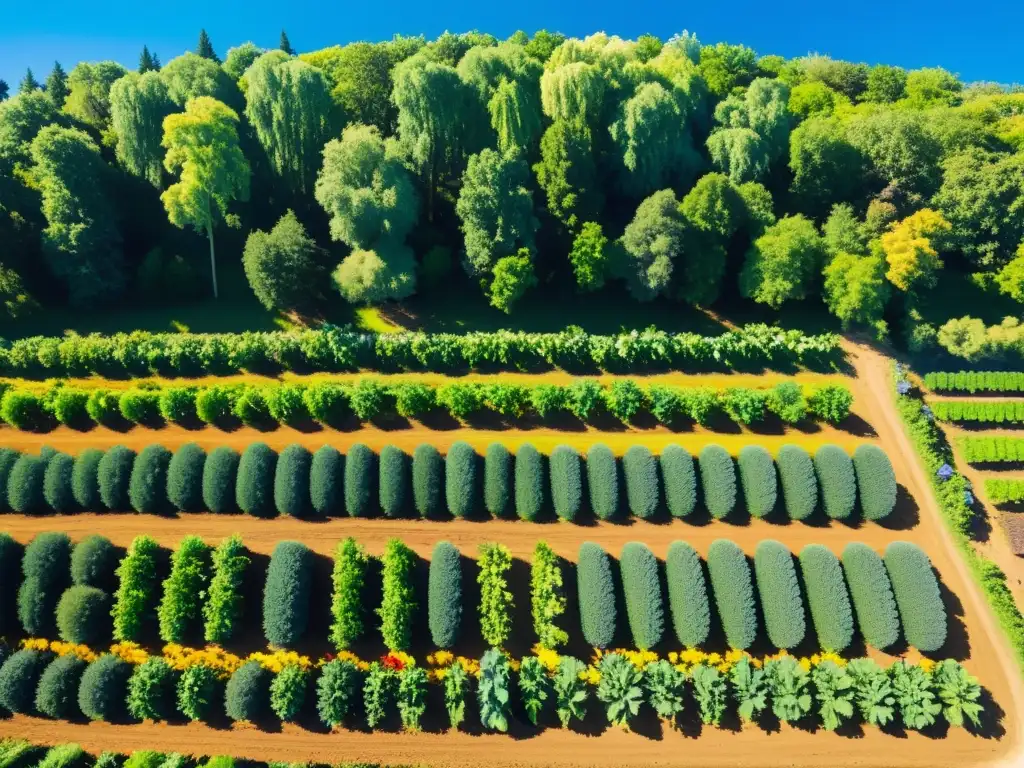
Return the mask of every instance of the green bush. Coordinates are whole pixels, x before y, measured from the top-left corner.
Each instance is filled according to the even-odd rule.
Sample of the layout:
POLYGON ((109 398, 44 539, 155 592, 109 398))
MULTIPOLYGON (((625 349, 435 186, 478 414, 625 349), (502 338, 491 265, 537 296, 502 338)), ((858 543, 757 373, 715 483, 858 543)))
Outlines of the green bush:
POLYGON ((153 538, 143 535, 135 538, 117 569, 119 584, 112 613, 114 621, 114 638, 120 641, 140 641, 147 628, 155 621, 159 580, 157 570, 157 561, 159 546, 153 538))
POLYGON ((269 403, 267 401, 267 390, 261 386, 244 386, 238 389, 232 408, 232 415, 247 426, 259 429, 270 426, 274 423, 270 413, 269 403))
POLYGON ((488 445, 484 460, 484 508, 494 517, 504 517, 508 512, 512 495, 512 456, 508 450, 503 444, 495 442, 488 445))
POLYGON ((454 516, 460 518, 470 517, 474 513, 477 490, 477 473, 478 457, 474 449, 467 443, 459 441, 452 444, 447 453, 445 465, 445 485, 446 499, 449 511, 454 516))
POLYGON ((55 719, 72 719, 80 716, 77 703, 77 696, 81 678, 88 663, 72 653, 53 659, 45 668, 39 678, 34 701, 35 709, 42 714, 55 719))
POLYGON ((583 502, 583 484, 581 459, 579 454, 572 446, 560 445, 555 447, 549 458, 552 502, 556 515, 562 520, 573 521, 578 517, 583 502))
POLYGON ((211 549, 198 536, 186 536, 172 555, 170 575, 164 583, 164 593, 158 609, 160 638, 167 643, 184 643, 187 637, 198 635, 198 629, 202 616, 202 604, 211 576, 211 549))
POLYGON ((355 664, 350 661, 336 659, 324 665, 317 683, 317 709, 322 723, 332 728, 342 724, 348 714, 356 703, 361 686, 361 675, 355 664))
POLYGON ((586 421, 598 412, 605 404, 606 399, 605 390, 595 381, 588 379, 577 379, 570 384, 567 391, 567 406, 571 413, 582 421, 586 421))
POLYGON ((774 462, 770 454, 765 448, 755 445, 746 445, 740 451, 737 463, 746 506, 748 513, 755 518, 763 518, 770 514, 774 508, 777 500, 777 476, 774 462))
POLYGON ((434 446, 427 444, 420 444, 415 449, 412 460, 412 485, 414 505, 420 517, 427 519, 441 516, 443 508, 444 458, 434 446))
POLYGON ((810 413, 818 418, 833 424, 838 424, 848 417, 853 401, 853 397, 848 388, 842 385, 825 385, 812 393, 807 399, 810 413))
POLYGON ((198 418, 197 414, 196 401, 198 391, 196 387, 187 386, 185 387, 169 387, 160 393, 158 401, 158 408, 160 416, 164 421, 180 424, 190 424, 195 422, 198 418))
POLYGON ((801 550, 799 558, 811 616, 820 647, 826 651, 841 652, 847 648, 852 641, 854 626, 853 613, 843 571, 838 558, 827 548, 818 544, 809 544, 801 550))
POLYGON ((167 492, 168 467, 172 458, 172 453, 161 445, 147 445, 138 455, 133 466, 129 486, 129 498, 133 509, 140 513, 159 514, 167 512, 170 508, 167 492))
POLYGON ((909 542, 893 541, 885 549, 884 562, 898 608, 905 638, 908 644, 922 652, 929 653, 937 651, 944 645, 947 635, 947 617, 938 582, 930 560, 921 548, 909 542))
POLYGON ((565 410, 567 405, 567 392, 562 386, 549 384, 538 384, 530 389, 530 406, 541 420, 545 420, 554 414, 565 410))
POLYGON ((267 404, 272 419, 280 423, 290 425, 302 425, 310 420, 311 415, 304 401, 304 393, 306 388, 305 384, 282 384, 269 388, 267 392, 267 404))
POLYGON ((805 449, 797 445, 787 444, 780 448, 776 458, 779 483, 787 515, 791 520, 804 520, 812 514, 817 506, 818 494, 818 484, 812 459, 805 449))
POLYGON ((378 418, 387 416, 393 407, 393 400, 385 387, 373 379, 361 378, 349 392, 349 403, 352 410, 361 421, 371 421, 378 418))
POLYGON ((533 626, 540 645, 546 648, 554 649, 568 642, 568 634, 561 626, 560 617, 565 613, 567 602, 564 587, 564 578, 561 558, 544 542, 540 541, 535 546, 531 566, 530 591, 533 626))
POLYGON ((129 680, 126 702, 129 715, 138 720, 167 720, 174 710, 174 702, 177 679, 177 674, 163 657, 150 656, 144 661, 135 667, 129 680))
POLYGON ((732 457, 725 448, 715 444, 709 444, 701 450, 698 459, 704 503, 710 514, 717 519, 723 519, 729 516, 735 508, 737 497, 737 485, 735 465, 732 457))
POLYGON ((609 389, 606 398, 608 411, 624 422, 628 422, 647 404, 643 392, 637 384, 629 379, 614 380, 609 389))
POLYGON ((272 517, 276 512, 274 501, 274 483, 278 456, 267 444, 259 442, 249 445, 242 454, 238 464, 236 486, 236 503, 239 510, 257 517, 272 517))
POLYGON ((132 665, 111 654, 104 654, 88 665, 82 676, 78 692, 78 705, 84 715, 92 721, 116 721, 124 715, 126 708, 127 685, 133 670, 132 665))
POLYGON ((158 426, 162 424, 159 407, 159 391, 143 389, 127 389, 120 394, 119 409, 123 418, 133 424, 140 424, 154 426, 158 426))
POLYGON ((117 445, 107 450, 98 464, 97 474, 100 498, 104 506, 110 511, 127 511, 131 509, 129 493, 129 487, 136 455, 134 451, 122 445, 117 445))
POLYGON ((44 511, 46 503, 44 493, 46 462, 38 456, 22 455, 15 461, 8 477, 8 491, 7 500, 9 508, 15 512, 29 514, 44 511))
POLYGON ((524 443, 517 450, 515 460, 514 485, 516 514, 521 520, 534 521, 540 517, 544 509, 545 501, 544 458, 532 444, 524 443))
POLYGON ((462 577, 461 556, 459 550, 449 542, 441 541, 436 544, 431 555, 428 584, 428 621, 433 644, 443 649, 451 649, 459 638, 462 614, 462 577))
POLYGON ((101 389, 95 389, 90 393, 86 403, 86 411, 90 418, 98 424, 109 427, 119 426, 125 423, 120 411, 120 393, 101 389))
POLYGON ((627 617, 635 645, 642 650, 649 650, 660 642, 664 631, 664 614, 662 592, 658 561, 646 545, 636 542, 630 542, 624 545, 620 558, 620 564, 627 617))
POLYGON ((656 385, 651 385, 647 390, 647 398, 650 411, 659 422, 666 425, 674 425, 685 411, 685 401, 683 391, 676 387, 672 387, 656 385))
POLYGON ((998 505, 1007 504, 1018 504, 1024 501, 1024 479, 996 478, 985 478, 984 485, 985 493, 991 503, 998 505))
MULTIPOLYGON (((150 750, 134 751, 126 758, 107 751, 100 756, 106 755, 113 759, 108 768, 185 768, 186 758, 181 753, 171 753, 167 754, 150 750)), ((96 768, 106 768, 100 765, 100 760, 97 760, 96 768)))
POLYGON ((344 499, 343 481, 344 477, 344 457, 334 446, 324 445, 313 454, 310 466, 310 500, 312 509, 318 516, 329 517, 339 515, 343 507, 344 499))
POLYGON ((232 447, 220 446, 211 451, 206 460, 203 471, 202 491, 204 507, 212 513, 229 513, 237 510, 236 493, 236 481, 240 459, 239 455, 232 447))
POLYGON ((673 517, 687 517, 694 511, 697 501, 697 481, 692 454, 676 444, 668 444, 663 450, 659 458, 662 481, 664 485, 666 506, 673 517))
POLYGON ((74 497, 72 483, 74 468, 74 459, 69 455, 62 453, 56 453, 46 464, 43 485, 43 496, 46 505, 55 512, 65 514, 76 511, 77 507, 74 497))
POLYGON ((257 661, 250 661, 241 665, 231 676, 227 683, 225 693, 225 710, 228 717, 235 722, 259 723, 266 717, 269 711, 270 687, 273 673, 264 667, 257 661))
POLYGON ((799 384, 788 381, 778 383, 768 394, 767 404, 768 410, 775 414, 784 422, 788 424, 797 424, 806 418, 808 410, 808 403, 799 384))
POLYGON ((65 590, 57 604, 56 613, 56 625, 61 639, 68 643, 94 645, 108 639, 110 635, 110 599, 107 593, 95 587, 83 585, 74 585, 65 590))
POLYGON ((33 714, 35 697, 41 676, 53 657, 51 653, 28 649, 22 649, 12 654, 0 667, 0 708, 16 714, 33 714))
POLYGON ((11 470, 21 455, 19 452, 13 449, 4 447, 0 449, 0 512, 5 512, 10 511, 8 503, 8 481, 11 470))
POLYGON ((379 493, 381 510, 387 518, 396 518, 402 516, 407 508, 409 479, 409 457, 399 447, 392 445, 385 445, 381 450, 379 458, 379 493))
POLYGON ((625 453, 622 460, 623 473, 625 480, 627 499, 631 513, 643 519, 648 519, 656 515, 660 502, 660 487, 657 460, 646 446, 633 445, 625 453))
POLYGON ((40 533, 25 548, 22 564, 23 581, 18 593, 18 617, 26 633, 32 636, 48 636, 55 626, 54 613, 60 596, 70 584, 70 568, 71 542, 65 533, 40 533))
POLYGON ((803 641, 806 633, 806 620, 800 588, 792 553, 780 542, 772 540, 761 540, 755 551, 754 562, 757 587, 766 631, 769 639, 775 647, 790 650, 803 641))
POLYGON ((880 520, 886 518, 894 509, 897 497, 897 483, 891 463, 885 452, 877 446, 863 443, 854 451, 853 460, 859 493, 861 513, 866 520, 880 520))
POLYGON ((310 384, 303 393, 304 404, 310 415, 316 421, 327 426, 337 426, 345 421, 352 413, 349 403, 348 390, 342 385, 325 382, 310 384))
POLYGON ((399 415, 406 418, 420 418, 429 413, 437 407, 436 392, 434 388, 419 382, 397 384, 393 389, 393 393, 395 397, 396 410, 399 415))
POLYGON ((452 417, 460 421, 464 421, 485 407, 486 386, 482 384, 473 382, 462 383, 458 381, 440 386, 436 391, 436 400, 438 405, 447 410, 452 417))
POLYGON ((357 443, 350 447, 344 461, 344 491, 346 512, 352 517, 368 517, 373 514, 377 504, 376 491, 378 476, 375 453, 365 444, 357 443))
POLYGON ((272 554, 268 568, 263 601, 263 627, 268 643, 274 646, 291 647, 302 638, 306 631, 309 619, 312 576, 313 554, 305 545, 294 541, 282 541, 277 544, 272 554))
POLYGON ((92 423, 87 410, 89 392, 62 387, 54 395, 50 404, 53 415, 58 423, 78 428, 88 428, 92 423))
POLYGON ((841 559, 861 635, 868 645, 881 650, 893 645, 899 638, 899 617, 889 577, 882 560, 871 548, 864 544, 853 542, 844 547, 841 559))
POLYGON ((388 540, 382 560, 383 572, 382 603, 376 612, 381 620, 381 634, 386 647, 391 651, 408 650, 411 644, 413 619, 417 608, 413 584, 416 556, 414 552, 396 537, 388 540))
POLYGON ((1024 423, 1024 402, 1011 400, 977 400, 959 399, 951 401, 931 401, 931 407, 935 417, 941 421, 960 422, 971 422, 979 424, 1017 424, 1024 423))
POLYGON ((203 478, 207 454, 197 443, 186 443, 175 452, 167 468, 167 497, 173 509, 186 512, 199 512, 205 509, 203 499, 203 478))
POLYGON ((676 638, 683 647, 694 648, 703 645, 708 639, 711 622, 710 606, 704 569, 700 557, 690 545, 681 541, 673 541, 669 548, 666 559, 666 575, 668 598, 676 638))
POLYGON ((336 649, 340 651, 346 650, 363 635, 365 621, 364 590, 369 560, 365 550, 351 536, 340 542, 335 552, 332 576, 332 594, 330 638, 336 649))
POLYGON ((1024 437, 1020 438, 998 435, 978 436, 980 437, 967 436, 960 438, 959 444, 965 460, 970 464, 985 463, 1011 463, 1024 462, 1024 437))
POLYGON ((290 444, 284 448, 278 457, 275 472, 273 486, 274 505, 278 513, 300 518, 308 517, 310 513, 310 480, 312 456, 308 449, 298 444, 290 444))
POLYGON ((758 629, 756 604, 750 568, 745 554, 736 544, 728 540, 718 539, 712 543, 708 550, 707 563, 716 606, 729 646, 736 649, 744 650, 753 645, 758 629))
POLYGON ((212 575, 207 593, 207 599, 202 608, 204 620, 204 637, 207 642, 222 645, 232 638, 241 621, 243 602, 242 592, 247 568, 250 562, 240 536, 236 534, 222 541, 212 553, 212 575))
POLYGON ((578 598, 582 631, 587 644, 597 648, 608 648, 615 638, 617 619, 616 591, 611 559, 601 546, 592 542, 584 542, 580 547, 577 565, 577 578, 578 598))
POLYGON ((105 453, 97 449, 89 448, 79 453, 75 459, 72 475, 72 490, 74 498, 79 508, 86 511, 101 511, 103 507, 98 481, 99 465, 105 453))
POLYGON ((294 721, 300 713, 305 703, 308 686, 309 673, 297 664, 287 664, 282 670, 275 675, 270 686, 270 702, 272 711, 281 720, 287 722, 294 721))
POLYGON ((195 664, 183 670, 177 685, 177 706, 179 711, 192 722, 206 720, 213 712, 216 701, 223 699, 223 684, 218 671, 204 664, 195 664))
POLYGON ((45 405, 41 397, 33 393, 15 390, 9 390, 4 393, 0 402, 0 418, 13 428, 20 430, 45 430, 49 425, 45 405))
POLYGON ((504 545, 496 543, 483 543, 479 546, 477 582, 480 586, 480 598, 479 607, 481 634, 486 644, 493 648, 503 647, 511 632, 512 621, 511 617, 514 606, 513 597, 508 588, 508 576, 512 563, 510 551, 504 545))
POLYGON ((216 385, 200 389, 196 397, 196 410, 198 418, 204 423, 210 425, 224 425, 232 421, 235 402, 239 393, 238 387, 231 385, 225 386, 216 385))
MULTIPOLYGON (((0 636, 7 636, 14 633, 17 620, 17 594, 21 583, 23 547, 6 533, 0 533, 0 636)), ((0 661, 4 657, 0 653, 0 661)))
POLYGON ((748 425, 763 421, 767 405, 767 398, 764 392, 743 387, 727 388, 721 397, 721 404, 727 415, 734 421, 741 424, 748 425))
POLYGON ((823 445, 814 453, 814 463, 819 483, 822 505, 829 518, 844 520, 850 517, 855 506, 857 490, 853 463, 849 455, 840 447, 833 445, 823 445))
POLYGON ((605 445, 599 443, 591 446, 587 454, 587 478, 590 506, 595 515, 601 520, 610 520, 618 514, 619 504, 618 463, 613 451, 605 445))

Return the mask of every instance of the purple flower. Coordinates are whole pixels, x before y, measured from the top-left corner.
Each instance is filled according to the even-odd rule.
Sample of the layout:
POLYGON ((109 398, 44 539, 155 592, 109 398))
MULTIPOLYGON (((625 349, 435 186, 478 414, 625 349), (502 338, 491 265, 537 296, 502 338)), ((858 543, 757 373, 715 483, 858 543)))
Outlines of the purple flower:
POLYGON ((936 475, 940 480, 945 481, 949 480, 954 474, 954 469, 947 463, 945 463, 937 470, 936 475))
POLYGON ((896 385, 896 390, 898 394, 902 396, 908 394, 911 389, 911 385, 909 381, 905 380, 899 380, 896 385))

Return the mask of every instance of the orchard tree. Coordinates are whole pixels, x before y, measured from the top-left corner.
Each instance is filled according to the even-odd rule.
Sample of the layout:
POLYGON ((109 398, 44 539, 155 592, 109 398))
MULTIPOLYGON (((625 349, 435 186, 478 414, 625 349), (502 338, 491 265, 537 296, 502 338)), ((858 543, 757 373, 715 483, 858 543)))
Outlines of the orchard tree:
POLYGON ((891 288, 885 278, 886 265, 883 254, 875 252, 869 255, 859 255, 843 252, 833 257, 824 270, 824 298, 830 312, 841 320, 844 330, 855 324, 875 326, 881 321, 891 288))
POLYGON ((170 174, 180 174, 179 181, 168 188, 161 197, 171 223, 179 227, 190 226, 207 235, 210 247, 211 275, 214 298, 218 297, 214 236, 214 228, 218 220, 227 214, 228 207, 233 200, 246 201, 249 193, 250 168, 239 146, 237 130, 238 115, 224 104, 210 97, 199 97, 189 101, 184 113, 170 115, 164 120, 162 145, 167 151, 163 163, 170 174))
POLYGON ((333 274, 335 284, 342 296, 349 302, 355 304, 378 303, 389 300, 402 300, 415 292, 415 259, 410 248, 389 238, 384 238, 377 242, 373 250, 354 250, 342 261, 333 274))
POLYGON ((57 109, 62 109, 70 91, 68 84, 68 77, 59 61, 55 61, 54 66, 46 80, 45 92, 57 109))
POLYGON ((806 297, 825 260, 825 249, 824 244, 813 223, 802 215, 784 217, 765 231, 753 244, 747 253, 739 279, 741 294, 778 310, 785 301, 802 299, 806 297))
POLYGON ((939 212, 925 208, 902 220, 881 237, 881 246, 888 264, 887 279, 901 291, 914 292, 934 287, 937 281, 937 271, 943 267, 937 246, 942 247, 944 237, 951 229, 951 225, 939 212))
POLYGON ((143 75, 130 72, 115 82, 110 92, 111 125, 117 137, 115 152, 119 162, 129 173, 147 180, 155 187, 161 188, 163 178, 163 120, 175 110, 166 85, 157 72, 151 71, 143 75))
POLYGON ((269 310, 308 309, 317 292, 323 276, 320 265, 320 253, 314 240, 308 236, 305 229, 293 212, 288 210, 269 233, 255 229, 247 238, 242 260, 246 276, 258 300, 269 310))
POLYGON ((575 232, 583 221, 595 221, 599 218, 604 202, 593 156, 589 130, 577 121, 557 120, 545 131, 541 141, 541 160, 533 168, 540 188, 545 192, 549 212, 571 232, 575 232))
POLYGON ((670 188, 654 193, 639 204, 633 219, 625 229, 621 242, 627 256, 622 269, 630 294, 639 301, 649 301, 661 294, 667 294, 672 280, 674 261, 682 252, 685 229, 685 222, 679 210, 679 202, 670 188))
POLYGON ((64 110, 81 121, 102 131, 108 127, 110 120, 110 105, 109 96, 113 83, 128 72, 119 64, 111 60, 92 64, 83 62, 76 65, 68 77, 68 86, 70 90, 64 105, 64 110))

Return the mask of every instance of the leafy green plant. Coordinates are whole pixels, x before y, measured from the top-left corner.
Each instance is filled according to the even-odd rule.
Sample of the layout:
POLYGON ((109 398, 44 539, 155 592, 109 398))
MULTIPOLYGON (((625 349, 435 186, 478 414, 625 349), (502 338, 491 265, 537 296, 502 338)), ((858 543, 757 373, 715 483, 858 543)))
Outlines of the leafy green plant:
POLYGON ((44 636, 52 632, 55 625, 55 613, 60 597, 70 583, 71 541, 65 533, 48 532, 36 535, 25 548, 21 564, 23 579, 17 595, 18 608, 17 614, 25 632, 32 636, 44 636))
POLYGON ((374 728, 384 721, 388 714, 389 708, 394 705, 398 679, 397 672, 379 662, 372 662, 367 672, 363 688, 363 698, 367 721, 370 728, 374 728))
POLYGON ((660 484, 657 461, 649 449, 641 445, 633 445, 627 450, 622 459, 623 476, 625 480, 627 501, 631 512, 639 518, 649 519, 657 513, 660 503, 660 484))
POLYGON ((918 730, 933 725, 942 711, 942 706, 932 688, 932 676, 919 666, 910 664, 901 659, 894 663, 888 670, 902 721, 907 728, 918 730))
POLYGON ((720 445, 710 444, 701 449, 698 459, 704 504, 714 519, 724 519, 735 509, 737 498, 737 486, 735 466, 732 456, 720 445))
POLYGON ((341 725, 352 710, 360 689, 361 675, 355 664, 349 660, 334 659, 323 666, 317 684, 317 711, 322 722, 332 728, 341 725))
POLYGON ((386 445, 381 449, 378 462, 379 470, 379 496, 380 506, 385 517, 392 518, 400 517, 405 511, 408 496, 409 476, 409 457, 399 448, 393 445, 386 445))
POLYGON ((82 675, 87 665, 86 661, 73 654, 68 654, 54 659, 46 666, 38 680, 38 685, 35 691, 35 707, 41 714, 57 719, 70 719, 81 715, 77 706, 77 693, 82 675))
POLYGON ((66 590, 61 597, 56 609, 56 622, 59 635, 64 641, 76 644, 94 644, 110 638, 110 599, 107 593, 95 587, 83 585, 73 585, 66 590))
POLYGON ((711 627, 711 615, 708 591, 703 565, 700 557, 690 545, 681 541, 673 541, 669 548, 665 563, 668 599, 676 639, 685 647, 697 647, 707 641, 711 627))
POLYGON ((169 643, 181 643, 197 626, 202 614, 202 602, 210 579, 211 559, 211 549, 198 536, 189 536, 183 539, 171 559, 171 572, 164 584, 164 593, 158 609, 159 626, 161 639, 169 643))
POLYGON ((455 443, 449 448, 445 461, 445 487, 446 499, 449 511, 454 517, 463 518, 471 516, 475 508, 475 498, 477 490, 477 473, 478 457, 474 449, 467 443, 460 441, 455 443))
POLYGON ((389 650, 406 650, 411 646, 413 617, 418 606, 414 598, 413 579, 413 571, 416 558, 415 553, 396 537, 388 540, 382 560, 383 564, 383 598, 377 613, 381 620, 381 631, 384 642, 389 650))
POLYGON ((895 711, 896 701, 889 676, 875 661, 867 658, 851 660, 846 667, 847 672, 854 682, 854 700, 862 719, 870 725, 883 726, 892 721, 895 711))
POLYGON ((607 648, 613 641, 617 625, 617 611, 615 591, 615 584, 610 557, 600 545, 593 542, 584 542, 580 547, 577 562, 577 579, 578 599, 582 632, 587 643, 597 648, 607 648))
POLYGON ((505 733, 508 729, 510 710, 510 666, 507 658, 501 651, 491 648, 481 657, 478 690, 481 723, 484 728, 505 733))
POLYGON ((898 608, 905 637, 910 645, 924 652, 938 651, 947 640, 947 616, 936 576, 930 560, 921 548, 910 542, 895 541, 886 546, 884 561, 898 608))
POLYGON ((690 675, 694 688, 694 694, 698 704, 701 720, 706 725, 719 725, 726 708, 727 686, 727 680, 717 668, 702 663, 694 666, 691 670, 690 675))
POLYGON ((855 681, 845 668, 830 660, 826 659, 818 663, 811 672, 811 676, 822 724, 826 730, 833 731, 854 714, 855 681))
POLYGON ((840 447, 831 444, 821 446, 815 453, 813 459, 821 490, 820 496, 823 509, 829 518, 844 520, 852 515, 856 501, 857 489, 853 462, 849 455, 840 447))
POLYGON ((312 581, 313 554, 303 543, 292 541, 282 541, 277 544, 271 555, 266 578, 263 603, 263 630, 269 644, 280 647, 291 647, 301 639, 308 627, 312 581))
POLYGON ((779 648, 792 649, 802 641, 806 633, 806 619, 804 613, 803 600, 791 552, 780 542, 767 539, 761 541, 756 548, 754 561, 756 580, 766 631, 771 643, 779 648))
POLYGON ((601 677, 597 691, 597 698, 605 704, 608 721, 612 724, 628 729, 630 720, 637 715, 643 699, 642 674, 628 659, 617 653, 610 653, 602 657, 599 667, 601 677))
POLYGON ((479 606, 481 630, 484 641, 492 647, 501 647, 510 635, 512 623, 513 596, 508 587, 507 575, 512 563, 510 551, 504 545, 493 543, 480 544, 478 560, 479 571, 477 579, 481 593, 479 606))
POLYGON ((810 710, 812 703, 810 688, 811 679, 808 673, 792 655, 767 660, 764 665, 765 675, 771 695, 772 712, 783 722, 794 722, 804 717, 810 710))
POLYGON ((544 470, 544 458, 532 444, 525 443, 516 451, 514 474, 514 498, 516 515, 522 520, 533 521, 539 517, 544 507, 545 499, 544 470))
POLYGON ((619 502, 618 463, 614 454, 608 446, 598 443, 591 446, 587 454, 586 465, 590 506, 595 515, 601 520, 609 520, 615 517, 618 512, 619 502))
POLYGON ((159 584, 157 572, 157 555, 160 547, 155 540, 148 536, 138 536, 131 543, 116 572, 119 582, 113 608, 114 638, 123 641, 139 641, 150 623, 156 620, 156 597, 159 584))
POLYGON ((465 718, 466 698, 472 679, 460 662, 451 666, 445 675, 443 682, 445 707, 449 718, 450 727, 457 730, 465 718))
POLYGON ((664 631, 664 613, 659 563, 647 545, 637 542, 629 542, 624 545, 620 558, 620 566, 627 617, 635 645, 642 650, 648 650, 659 643, 664 631))
POLYGON ((82 676, 78 691, 78 705, 83 714, 89 719, 95 721, 115 721, 124 714, 128 681, 133 670, 132 665, 109 653, 101 656, 89 664, 82 676))
POLYGON ((567 632, 558 625, 557 621, 565 612, 567 603, 563 583, 563 573, 560 559, 545 542, 538 542, 535 547, 531 567, 531 611, 534 629, 540 645, 546 648, 555 649, 569 641, 567 632))
POLYGON ((28 714, 32 713, 40 677, 53 659, 52 653, 29 649, 20 649, 5 660, 0 668, 0 708, 13 713, 28 714))
POLYGON ((164 658, 157 656, 151 656, 134 668, 128 682, 128 692, 126 701, 128 712, 136 720, 165 720, 173 713, 176 684, 176 673, 164 658))
POLYGON ((332 580, 333 587, 331 609, 332 621, 330 629, 331 642, 338 651, 347 650, 363 633, 365 625, 363 592, 369 560, 364 548, 356 542, 354 538, 348 537, 339 543, 335 553, 332 580))
POLYGON ((768 701, 768 683, 764 670, 756 667, 748 656, 744 655, 729 669, 729 681, 732 687, 732 693, 737 705, 738 716, 745 722, 751 722, 766 708, 768 701))
POLYGON ((807 398, 809 411, 813 415, 832 424, 839 424, 849 415, 853 400, 853 396, 847 387, 840 385, 826 385, 816 390, 807 398))
POLYGON ((350 447, 344 461, 344 489, 345 509, 350 517, 369 517, 374 511, 377 502, 375 498, 379 476, 377 465, 377 457, 369 447, 361 443, 356 443, 350 447))
POLYGON ((444 459, 434 446, 422 443, 414 451, 412 462, 412 485, 414 505, 421 518, 428 519, 440 516, 443 508, 444 459))
POLYGON ((647 665, 643 671, 643 685, 647 695, 648 702, 660 718, 672 721, 683 711, 686 682, 686 675, 664 658, 647 665))
POLYGON ((243 610, 243 597, 242 592, 246 570, 250 562, 240 536, 236 534, 222 541, 212 553, 212 572, 206 601, 202 609, 204 620, 204 637, 208 643, 223 644, 233 637, 241 618, 243 610))
POLYGON ((274 506, 279 514, 301 518, 308 517, 311 511, 310 494, 310 478, 312 455, 306 447, 296 444, 290 444, 283 449, 278 457, 274 475, 273 492, 274 506))
POLYGON ((559 519, 570 521, 576 520, 582 506, 583 492, 582 467, 579 453, 571 446, 559 445, 554 448, 549 458, 552 506, 559 519))
POLYGON ((750 568, 745 554, 734 542, 719 538, 711 544, 708 551, 707 563, 715 600, 729 646, 742 650, 750 647, 754 642, 758 627, 755 597, 750 568))
POLYGON ((512 455, 503 444, 495 442, 488 445, 484 460, 484 478, 483 482, 484 506, 490 515, 494 517, 503 517, 510 507, 512 484, 512 470, 513 462, 512 455))
POLYGON ((581 677, 587 666, 581 661, 571 656, 561 656, 553 677, 553 685, 555 697, 556 711, 562 727, 566 729, 573 718, 582 721, 586 714, 586 703, 589 695, 588 686, 581 677))
POLYGON ((420 667, 406 666, 398 674, 397 703, 399 712, 403 727, 406 731, 416 732, 421 731, 420 720, 426 709, 427 672, 420 667))
POLYGON ((847 648, 853 639, 854 623, 853 613, 843 571, 838 558, 828 548, 818 544, 809 544, 801 550, 799 558, 808 604, 819 644, 824 650, 838 652, 847 648))
POLYGON ((518 677, 520 698, 529 720, 534 725, 538 725, 538 721, 545 704, 551 697, 551 683, 546 670, 536 656, 527 656, 522 659, 518 677))
POLYGON ((293 721, 298 717, 305 703, 308 687, 309 673, 298 664, 287 664, 274 677, 269 687, 271 709, 276 716, 283 721, 293 721))
POLYGON ((693 456, 683 448, 671 443, 663 449, 659 457, 660 473, 663 482, 666 506, 673 517, 686 517, 692 514, 697 505, 697 479, 693 456))
POLYGON ((235 722, 260 723, 268 713, 269 691, 273 673, 264 667, 258 661, 252 660, 244 663, 232 674, 227 683, 225 693, 225 710, 228 717, 235 722))
POLYGON ((776 457, 776 466, 784 504, 788 517, 793 520, 805 520, 816 510, 818 499, 818 483, 812 459, 805 449, 797 445, 787 444, 780 448, 776 457))
POLYGON ((184 670, 178 682, 177 691, 178 697, 177 701, 179 711, 191 721, 203 721, 210 717, 218 701, 223 695, 223 687, 218 671, 204 664, 196 664, 184 670))
POLYGON ((310 466, 310 501, 313 512, 323 518, 340 514, 344 501, 343 485, 344 469, 344 457, 335 447, 324 445, 314 453, 310 466))
POLYGON ((932 673, 935 686, 942 705, 942 713, 947 722, 954 727, 964 727, 965 718, 976 726, 980 725, 980 718, 983 708, 978 702, 981 696, 981 689, 977 678, 969 674, 960 663, 951 658, 937 663, 932 673))

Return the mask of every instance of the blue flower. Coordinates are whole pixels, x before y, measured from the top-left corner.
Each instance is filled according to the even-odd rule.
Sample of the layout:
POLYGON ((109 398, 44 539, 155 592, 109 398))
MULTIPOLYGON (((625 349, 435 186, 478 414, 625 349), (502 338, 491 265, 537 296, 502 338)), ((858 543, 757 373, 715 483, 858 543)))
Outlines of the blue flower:
POLYGON ((905 380, 899 380, 896 385, 896 390, 898 394, 902 396, 908 394, 911 389, 911 385, 909 381, 905 380))
POLYGON ((949 480, 954 474, 954 469, 947 463, 945 463, 937 470, 936 475, 940 480, 945 481, 949 480))

